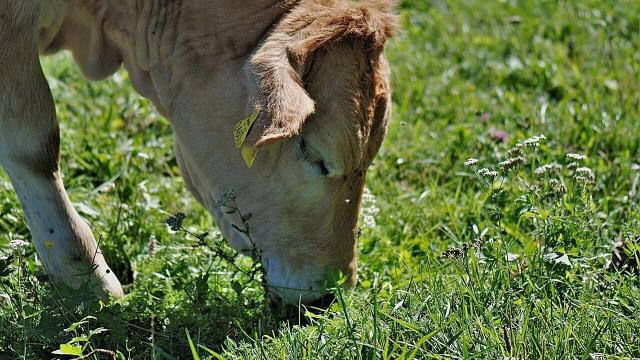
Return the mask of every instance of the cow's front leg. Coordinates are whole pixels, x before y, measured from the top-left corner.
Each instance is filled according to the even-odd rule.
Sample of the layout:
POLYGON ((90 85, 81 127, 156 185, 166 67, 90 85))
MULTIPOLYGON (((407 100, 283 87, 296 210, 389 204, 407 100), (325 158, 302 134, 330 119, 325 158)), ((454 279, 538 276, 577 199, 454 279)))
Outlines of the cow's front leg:
POLYGON ((36 41, 37 0, 15 1, 0 0, 0 163, 8 174, 24 209, 36 249, 46 271, 55 282, 63 282, 76 288, 84 284, 97 284, 96 293, 104 299, 109 295, 122 297, 122 289, 118 280, 106 263, 89 228, 74 209, 64 188, 59 168, 59 131, 52 97, 39 63, 36 41))

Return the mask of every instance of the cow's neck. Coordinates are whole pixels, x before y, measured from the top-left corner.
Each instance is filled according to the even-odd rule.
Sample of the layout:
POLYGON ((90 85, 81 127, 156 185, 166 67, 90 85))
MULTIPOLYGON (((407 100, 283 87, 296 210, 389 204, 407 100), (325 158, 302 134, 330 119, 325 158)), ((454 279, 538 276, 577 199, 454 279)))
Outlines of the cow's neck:
POLYGON ((110 31, 125 54, 124 63, 129 72, 133 85, 143 95, 153 100, 164 115, 171 117, 173 103, 185 86, 184 81, 205 80, 210 81, 218 71, 228 71, 229 63, 244 63, 269 28, 287 11, 291 4, 280 0, 247 1, 240 4, 235 0, 204 1, 176 1, 142 0, 133 6, 131 0, 113 1, 114 9, 113 13, 117 18, 107 20, 106 29, 110 31))
POLYGON ((123 63, 129 73, 132 84, 139 93, 153 101, 160 111, 168 117, 171 113, 171 106, 177 90, 183 86, 182 81, 193 77, 191 72, 197 71, 200 79, 209 77, 230 62, 244 62, 271 26, 300 0, 256 0, 241 2, 234 0, 74 0, 42 0, 41 5, 41 27, 40 44, 42 52, 55 51, 61 48, 70 49, 85 74, 92 79, 100 79, 110 75, 123 63))

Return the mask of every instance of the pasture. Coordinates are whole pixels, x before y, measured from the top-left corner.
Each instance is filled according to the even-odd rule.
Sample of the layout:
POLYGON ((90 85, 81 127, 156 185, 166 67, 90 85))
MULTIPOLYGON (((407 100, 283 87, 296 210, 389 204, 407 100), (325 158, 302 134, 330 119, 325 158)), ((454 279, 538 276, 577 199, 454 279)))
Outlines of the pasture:
POLYGON ((385 142, 368 173, 358 249, 360 265, 358 286, 353 290, 335 289, 337 299, 327 312, 306 313, 306 326, 297 325, 305 315, 268 306, 258 270, 250 259, 239 257, 226 245, 211 218, 186 190, 172 151, 172 133, 169 123, 158 115, 149 102, 133 92, 123 70, 107 81, 88 83, 67 54, 41 59, 56 101, 62 134, 62 167, 68 192, 80 213, 91 224, 110 265, 126 286, 125 298, 102 305, 85 292, 52 285, 39 264, 20 205, 6 176, 0 171, 0 359, 32 359, 87 355, 91 358, 144 359, 254 359, 567 358, 611 359, 640 357, 640 276, 610 269, 613 243, 626 239, 629 254, 640 248, 640 6, 637 1, 555 1, 405 0, 400 7, 401 30, 386 49, 392 70, 393 116, 385 142), (167 226, 167 218, 184 213, 179 225, 167 226))

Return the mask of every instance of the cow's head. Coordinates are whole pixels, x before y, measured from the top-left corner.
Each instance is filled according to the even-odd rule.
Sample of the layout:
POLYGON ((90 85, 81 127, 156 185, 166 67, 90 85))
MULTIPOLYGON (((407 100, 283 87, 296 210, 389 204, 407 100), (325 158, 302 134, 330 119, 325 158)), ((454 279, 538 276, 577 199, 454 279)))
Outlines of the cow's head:
MULTIPOLYGON (((352 285, 356 282, 357 259, 355 245, 358 232, 357 221, 366 172, 384 137, 389 111, 389 90, 387 65, 382 53, 384 42, 390 31, 392 16, 374 9, 345 5, 342 14, 334 8, 321 7, 292 14, 263 43, 251 59, 251 71, 257 84, 256 105, 260 112, 243 145, 258 151, 256 160, 249 172, 251 178, 236 189, 242 212, 253 214, 249 221, 251 238, 260 252, 272 298, 293 302, 309 303, 319 298, 336 273, 342 273, 347 278, 346 285, 352 285)), ((228 224, 239 222, 227 215, 217 214, 218 221, 225 235, 237 249, 250 246, 247 237, 228 224)))

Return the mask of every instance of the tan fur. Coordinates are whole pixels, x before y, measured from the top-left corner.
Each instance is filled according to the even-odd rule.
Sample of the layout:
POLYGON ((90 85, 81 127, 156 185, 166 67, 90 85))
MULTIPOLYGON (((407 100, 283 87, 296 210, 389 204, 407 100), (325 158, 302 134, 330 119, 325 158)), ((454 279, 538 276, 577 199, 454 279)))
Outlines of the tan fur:
POLYGON ((307 0, 302 2, 278 24, 260 46, 251 61, 258 83, 258 93, 257 106, 262 110, 262 114, 252 129, 247 142, 258 147, 273 141, 297 135, 307 117, 314 112, 314 100, 307 94, 304 84, 305 71, 309 69, 309 65, 315 52, 322 47, 348 39, 361 41, 365 47, 363 55, 375 58, 381 53, 387 38, 391 36, 397 20, 391 11, 393 1, 376 1, 362 4, 341 0, 307 0))
POLYGON ((47 94, 37 94, 39 90, 46 89, 47 85, 40 70, 37 58, 37 52, 34 47, 35 39, 33 32, 37 24, 34 16, 37 12, 37 2, 27 1, 10 4, 0 0, 0 44, 4 44, 0 56, 0 77, 3 81, 2 97, 0 101, 0 142, 5 143, 5 157, 21 159, 40 176, 52 176, 58 166, 59 135, 51 97, 47 94), (17 132, 24 134, 31 132, 29 142, 19 141, 13 134, 17 132), (7 147, 8 143, 14 143, 13 147, 7 147), (38 129, 32 133, 30 129, 38 129))

